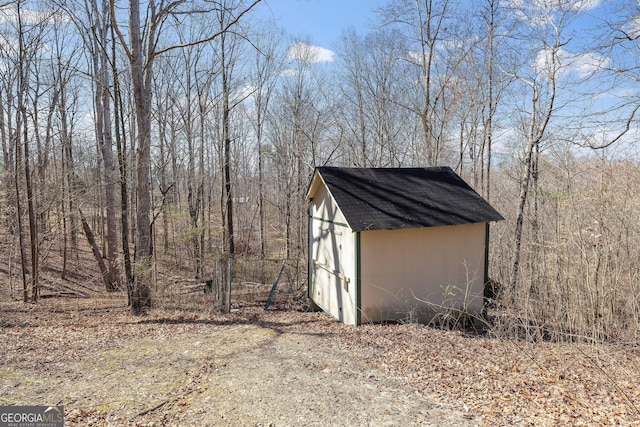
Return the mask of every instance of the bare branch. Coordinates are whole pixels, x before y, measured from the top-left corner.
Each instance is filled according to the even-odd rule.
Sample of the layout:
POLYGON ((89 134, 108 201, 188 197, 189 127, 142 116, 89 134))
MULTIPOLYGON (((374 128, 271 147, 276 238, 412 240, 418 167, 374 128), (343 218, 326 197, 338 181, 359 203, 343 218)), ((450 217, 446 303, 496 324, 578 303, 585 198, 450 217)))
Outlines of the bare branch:
POLYGON ((173 50, 188 47, 194 46, 212 41, 229 30, 233 26, 238 23, 241 18, 263 0, 254 0, 253 3, 242 11, 222 29, 206 38, 187 43, 176 45, 170 46, 166 48, 158 50, 154 53, 154 57, 173 50))
POLYGON ((113 28, 118 37, 123 48, 126 54, 130 61, 132 60, 132 54, 120 29, 117 22, 115 12, 115 0, 109 0, 109 10, 111 22, 113 28))
POLYGON ((618 141, 630 130, 631 124, 635 120, 635 116, 637 112, 640 108, 640 104, 637 104, 629 116, 626 121, 625 129, 620 133, 616 137, 610 141, 600 145, 588 144, 587 146, 592 149, 596 150, 603 149, 609 147, 614 144, 618 141))

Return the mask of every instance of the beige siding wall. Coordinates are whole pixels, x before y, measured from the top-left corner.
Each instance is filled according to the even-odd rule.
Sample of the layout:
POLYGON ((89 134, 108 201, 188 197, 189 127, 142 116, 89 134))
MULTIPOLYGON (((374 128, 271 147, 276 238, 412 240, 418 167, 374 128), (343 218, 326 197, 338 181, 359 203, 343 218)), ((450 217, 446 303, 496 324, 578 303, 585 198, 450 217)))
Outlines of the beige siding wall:
POLYGON ((476 313, 482 311, 484 278, 485 223, 389 231, 383 230, 361 232, 361 322, 411 318, 415 316, 422 321, 429 321, 435 312, 460 309, 476 313))
POLYGON ((330 313, 346 324, 356 324, 355 243, 354 234, 346 224, 346 220, 323 185, 314 194, 310 207, 310 233, 309 238, 310 286, 309 293, 313 301, 324 310, 330 313))

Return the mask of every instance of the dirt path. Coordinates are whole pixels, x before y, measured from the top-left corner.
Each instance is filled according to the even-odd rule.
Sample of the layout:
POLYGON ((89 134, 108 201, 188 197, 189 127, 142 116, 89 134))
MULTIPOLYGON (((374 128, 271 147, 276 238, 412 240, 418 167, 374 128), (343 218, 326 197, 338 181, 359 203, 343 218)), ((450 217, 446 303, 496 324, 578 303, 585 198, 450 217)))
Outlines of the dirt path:
POLYGON ((211 425, 218 425, 222 419, 232 425, 371 425, 376 426, 391 425, 441 425, 446 418, 448 425, 465 425, 462 415, 427 401, 414 393, 409 385, 401 380, 377 371, 356 360, 343 350, 331 347, 323 336, 309 334, 279 333, 259 328, 249 328, 239 333, 249 339, 266 334, 267 338, 252 349, 230 357, 217 370, 218 375, 209 378, 211 383, 191 406, 190 410, 196 414, 187 420, 197 423, 198 415, 212 409, 211 425))
POLYGON ((1 330, 3 343, 0 367, 0 404, 64 404, 69 425, 292 426, 474 425, 452 406, 432 402, 417 394, 414 387, 401 377, 375 368, 358 359, 341 345, 332 331, 332 320, 319 313, 299 313, 293 317, 273 315, 272 321, 251 316, 228 319, 172 319, 157 317, 136 321, 126 315, 121 308, 113 308, 101 316, 90 311, 67 314, 30 315, 31 321, 7 320, 1 330), (99 322, 96 318, 117 319, 110 322, 99 322))
POLYGON ((414 324, 346 326, 321 313, 306 313, 293 310, 262 310, 262 304, 248 304, 227 315, 212 313, 206 305, 191 301, 181 306, 154 310, 144 317, 131 316, 121 298, 54 299, 34 305, 0 300, 0 405, 63 404, 68 426, 394 426, 539 425, 640 426, 640 346, 630 345, 531 342, 431 328, 414 324))

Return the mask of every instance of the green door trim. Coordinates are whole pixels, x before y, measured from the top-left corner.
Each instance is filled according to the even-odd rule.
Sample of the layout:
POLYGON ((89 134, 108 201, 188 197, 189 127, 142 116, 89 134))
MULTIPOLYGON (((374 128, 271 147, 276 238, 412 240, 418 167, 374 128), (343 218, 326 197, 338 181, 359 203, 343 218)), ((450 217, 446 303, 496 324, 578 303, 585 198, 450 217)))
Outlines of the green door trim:
POLYGON ((361 325, 361 237, 360 232, 354 232, 355 260, 355 279, 356 305, 355 309, 356 319, 356 325, 361 325))
POLYGON ((485 228, 485 236, 484 271, 484 282, 485 286, 488 282, 489 278, 489 257, 490 225, 488 221, 487 223, 485 223, 486 227, 485 228))

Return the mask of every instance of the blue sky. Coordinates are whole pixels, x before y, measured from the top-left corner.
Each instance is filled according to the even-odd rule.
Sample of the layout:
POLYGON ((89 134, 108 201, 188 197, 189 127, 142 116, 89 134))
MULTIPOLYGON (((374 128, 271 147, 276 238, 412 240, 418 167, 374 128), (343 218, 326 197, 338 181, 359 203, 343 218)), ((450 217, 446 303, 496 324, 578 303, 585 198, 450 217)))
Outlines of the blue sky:
POLYGON ((266 0, 265 4, 260 7, 277 20, 278 25, 286 29, 289 34, 295 37, 308 38, 311 44, 330 49, 338 39, 342 31, 350 26, 358 28, 366 28, 367 20, 372 18, 373 14, 371 10, 378 2, 374 0, 266 0))
MULTIPOLYGON (((269 19, 274 19, 277 25, 285 30, 289 35, 307 44, 292 44, 289 51, 295 58, 297 48, 308 49, 309 45, 316 50, 317 62, 332 62, 334 58, 333 52, 342 32, 350 26, 355 26, 361 34, 368 31, 368 23, 376 17, 372 9, 381 4, 386 4, 389 0, 263 0, 259 12, 269 19)), ((572 22, 573 34, 566 32, 564 37, 571 42, 558 53, 564 65, 563 75, 575 79, 587 76, 599 66, 607 66, 612 58, 583 50, 597 35, 603 24, 602 19, 610 14, 617 3, 610 0, 572 0, 574 5, 582 8, 582 12, 576 21, 572 22)), ((522 15, 521 19, 533 26, 541 22, 546 22, 547 16, 540 13, 540 6, 548 4, 550 0, 500 0, 504 7, 512 6, 516 16, 522 15), (518 13, 517 8, 522 8, 518 13)), ((625 99, 615 96, 606 90, 600 93, 597 79, 594 86, 585 87, 603 109, 625 99)), ((604 126, 600 132, 604 141, 620 131, 604 126)), ((541 51, 536 60, 531 64, 532 69, 545 66, 545 54, 541 51)), ((464 8, 473 5, 477 0, 461 0, 459 4, 464 8)), ((631 132, 624 139, 634 141, 640 133, 631 132)), ((611 112, 615 115, 627 117, 625 112, 611 112)))

